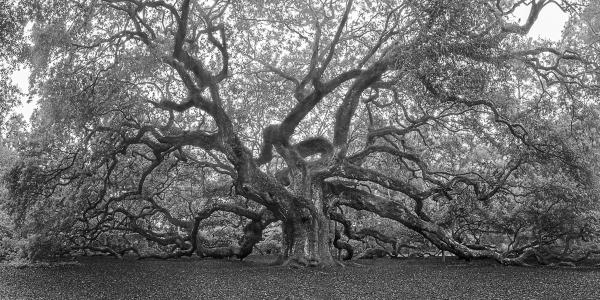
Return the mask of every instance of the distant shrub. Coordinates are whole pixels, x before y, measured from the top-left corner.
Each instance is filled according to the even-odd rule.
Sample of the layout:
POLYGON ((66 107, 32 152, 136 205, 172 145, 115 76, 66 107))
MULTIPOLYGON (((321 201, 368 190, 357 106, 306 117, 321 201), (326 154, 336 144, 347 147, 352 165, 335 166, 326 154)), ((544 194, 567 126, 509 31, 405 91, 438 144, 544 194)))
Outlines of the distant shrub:
POLYGON ((58 237, 51 237, 43 236, 39 234, 34 234, 27 238, 28 243, 27 254, 27 258, 33 261, 37 261, 51 258, 59 256, 69 251, 68 250, 66 243, 62 238, 58 237))
POLYGON ((0 260, 5 260, 11 262, 28 261, 30 262, 43 260, 56 257, 68 252, 68 248, 65 242, 59 238, 53 237, 47 237, 37 234, 28 236, 27 238, 8 238, 6 237, 0 240, 0 260))
POLYGON ((0 242, 0 258, 4 260, 10 261, 22 259, 27 259, 27 255, 28 241, 24 239, 16 239, 5 237, 0 242))
POLYGON ((277 241, 273 240, 266 240, 268 241, 263 241, 257 244, 256 246, 262 253, 267 255, 280 254, 281 252, 281 243, 277 241))

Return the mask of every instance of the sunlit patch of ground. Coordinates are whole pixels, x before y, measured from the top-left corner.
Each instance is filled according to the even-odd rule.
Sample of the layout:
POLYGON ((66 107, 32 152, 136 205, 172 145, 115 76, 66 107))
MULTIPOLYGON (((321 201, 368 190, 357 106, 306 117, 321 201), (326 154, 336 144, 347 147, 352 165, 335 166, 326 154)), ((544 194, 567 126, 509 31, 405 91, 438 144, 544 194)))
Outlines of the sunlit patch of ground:
POLYGON ((83 258, 79 264, 67 264, 51 267, 36 267, 20 269, 0 265, 0 299, 224 299, 394 299, 600 299, 600 268, 546 268, 505 267, 489 262, 477 262, 469 263, 452 259, 442 264, 439 258, 402 260, 384 259, 359 261, 365 266, 352 266, 344 268, 321 269, 315 268, 297 269, 267 266, 268 259, 260 257, 250 257, 248 261, 183 259, 165 261, 153 260, 141 261, 106 258, 83 258))

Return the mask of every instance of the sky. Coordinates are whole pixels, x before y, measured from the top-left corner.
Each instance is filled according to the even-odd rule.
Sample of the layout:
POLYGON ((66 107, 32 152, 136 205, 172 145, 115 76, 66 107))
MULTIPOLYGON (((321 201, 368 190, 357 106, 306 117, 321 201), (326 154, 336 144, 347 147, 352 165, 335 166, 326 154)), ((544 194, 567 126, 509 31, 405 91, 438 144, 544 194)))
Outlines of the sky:
MULTIPOLYGON (((531 29, 528 35, 534 38, 549 39, 549 40, 558 41, 561 37, 564 26, 569 16, 561 10, 558 6, 551 4, 542 9, 537 21, 531 29)), ((529 7, 521 6, 515 13, 516 17, 522 20, 521 24, 527 19, 529 11, 529 7)))
MULTIPOLYGON (((528 35, 529 36, 535 39, 539 38, 557 41, 561 38, 562 31, 567 20, 568 16, 555 5, 549 5, 542 10, 537 21, 531 29, 528 35)), ((30 72, 28 69, 22 69, 12 74, 12 80, 16 83, 23 93, 27 93, 29 83, 28 79, 30 72)), ((22 113, 27 121, 30 117, 36 106, 35 99, 31 103, 27 103, 28 98, 26 95, 22 100, 20 105, 16 110, 16 112, 22 113)), ((527 19, 529 11, 528 7, 523 6, 515 11, 515 17, 523 21, 527 19)))

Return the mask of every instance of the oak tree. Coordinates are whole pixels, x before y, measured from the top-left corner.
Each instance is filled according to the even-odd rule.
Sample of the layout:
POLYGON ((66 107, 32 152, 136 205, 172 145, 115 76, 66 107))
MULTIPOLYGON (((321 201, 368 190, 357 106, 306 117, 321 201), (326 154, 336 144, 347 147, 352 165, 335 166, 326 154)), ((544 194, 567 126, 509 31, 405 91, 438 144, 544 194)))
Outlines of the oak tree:
POLYGON ((70 0, 66 1, 32 1, 32 90, 40 99, 29 142, 20 150, 23 161, 6 176, 13 197, 6 206, 17 219, 37 219, 52 234, 67 235, 77 247, 121 255, 132 247, 112 248, 93 243, 112 231, 128 242, 133 233, 168 249, 168 257, 190 255, 243 258, 250 254, 268 226, 280 225, 282 234, 281 264, 334 265, 331 246, 353 252, 352 240, 374 239, 398 249, 400 239, 375 228, 356 229, 354 217, 359 210, 393 221, 413 231, 437 247, 463 258, 491 258, 506 264, 520 264, 537 249, 563 240, 567 231, 572 239, 587 238, 593 217, 580 214, 594 204, 597 180, 589 162, 597 163, 597 144, 589 143, 596 135, 598 70, 596 44, 575 33, 558 42, 533 40, 526 35, 547 7, 555 5, 571 16, 571 28, 579 33, 586 31, 580 17, 588 6, 575 1, 426 0, 422 1, 225 1, 70 0), (238 244, 207 247, 200 233, 212 215, 240 221, 241 235, 238 244), (577 222, 552 225, 542 220, 558 216, 577 222), (516 9, 529 11, 523 21, 513 16, 516 9), (570 207, 572 214, 559 215, 570 207))

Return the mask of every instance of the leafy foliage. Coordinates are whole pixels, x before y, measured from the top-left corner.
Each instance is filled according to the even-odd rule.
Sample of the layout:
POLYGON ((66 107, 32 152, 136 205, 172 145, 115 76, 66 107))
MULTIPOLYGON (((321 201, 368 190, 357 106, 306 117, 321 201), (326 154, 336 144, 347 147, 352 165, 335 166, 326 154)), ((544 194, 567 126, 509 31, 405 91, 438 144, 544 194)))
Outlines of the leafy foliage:
POLYGON ((0 136, 5 135, 5 120, 9 115, 12 109, 17 105, 20 93, 17 87, 15 86, 10 77, 12 73, 18 69, 25 61, 27 50, 22 38, 26 18, 24 8, 13 1, 2 1, 0 4, 0 136))

